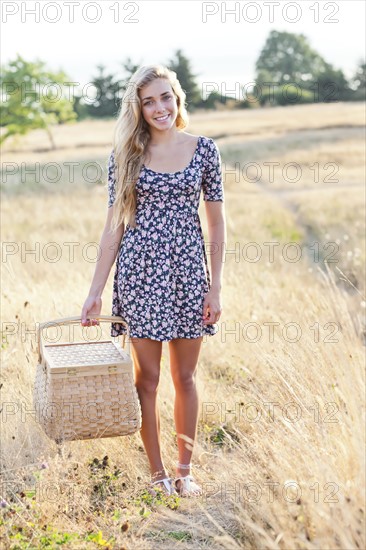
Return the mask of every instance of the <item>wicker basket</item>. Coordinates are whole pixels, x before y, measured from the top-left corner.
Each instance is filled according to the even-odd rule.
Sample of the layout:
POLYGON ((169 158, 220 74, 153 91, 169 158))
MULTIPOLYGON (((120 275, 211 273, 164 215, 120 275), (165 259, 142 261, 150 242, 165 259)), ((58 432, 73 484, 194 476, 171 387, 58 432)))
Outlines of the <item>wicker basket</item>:
MULTIPOLYGON (((80 440, 119 436, 132 434, 141 428, 141 408, 133 376, 133 364, 129 353, 124 350, 125 336, 123 334, 123 349, 120 344, 110 341, 65 343, 45 345, 42 341, 42 330, 46 327, 73 324, 81 324, 81 317, 70 317, 40 324, 38 331, 38 362, 33 391, 33 402, 37 417, 46 434, 58 443, 64 440, 80 440)), ((127 325, 121 317, 100 315, 92 318, 104 321, 117 322, 127 325)), ((130 353, 130 346, 128 341, 128 350, 130 353)))

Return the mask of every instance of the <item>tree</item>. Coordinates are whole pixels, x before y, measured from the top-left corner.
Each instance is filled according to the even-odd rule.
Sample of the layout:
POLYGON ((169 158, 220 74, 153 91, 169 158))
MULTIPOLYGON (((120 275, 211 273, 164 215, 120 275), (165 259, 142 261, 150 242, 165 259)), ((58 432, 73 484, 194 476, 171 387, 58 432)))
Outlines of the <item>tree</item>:
POLYGON ((199 88, 195 80, 196 76, 192 72, 189 60, 183 55, 182 50, 178 49, 175 53, 175 58, 167 62, 167 67, 171 70, 176 72, 179 81, 186 94, 186 101, 188 110, 193 110, 201 101, 201 96, 199 88))
POLYGON ((358 66, 354 75, 351 80, 351 84, 353 92, 352 95, 352 99, 356 101, 359 100, 366 100, 365 94, 366 90, 366 65, 365 61, 361 59, 358 63, 358 66))
POLYGON ((122 85, 124 90, 126 89, 128 81, 129 81, 132 76, 142 64, 141 60, 139 64, 134 64, 131 59, 132 58, 128 57, 125 62, 122 63, 123 71, 124 69, 125 76, 122 80, 122 85))
POLYGON ((332 101, 349 98, 349 89, 347 81, 342 71, 335 69, 323 59, 321 55, 311 48, 304 34, 296 34, 272 30, 269 35, 256 63, 256 83, 260 88, 262 94, 261 103, 265 102, 269 99, 270 90, 269 83, 273 84, 277 103, 282 100, 283 104, 288 103, 301 102, 302 91, 307 102, 311 93, 315 101, 332 101), (291 87, 285 86, 291 83, 296 85, 291 87))
POLYGON ((101 65, 97 66, 99 73, 92 81, 97 91, 96 96, 92 103, 87 103, 81 96, 75 98, 75 108, 80 118, 84 118, 88 116, 95 118, 113 118, 118 114, 123 96, 127 86, 128 82, 140 65, 134 64, 129 56, 125 61, 121 63, 123 70, 123 74, 104 74, 105 66, 101 65))
POLYGON ((315 86, 316 86, 319 92, 318 101, 328 102, 339 101, 345 101, 350 100, 352 91, 349 86, 349 84, 342 70, 335 69, 331 64, 325 63, 324 70, 320 71, 316 76, 315 86))
POLYGON ((357 67, 356 72, 352 79, 352 83, 355 90, 364 89, 366 88, 366 64, 364 60, 360 60, 357 67))
POLYGON ((262 73, 267 78, 269 75, 273 82, 281 84, 291 82, 295 82, 299 84, 307 80, 310 80, 325 67, 325 63, 321 56, 310 47, 304 34, 298 35, 291 33, 272 30, 269 35, 256 63, 257 79, 262 80, 262 73))
POLYGON ((91 116, 97 118, 114 117, 117 113, 119 104, 118 97, 121 86, 121 80, 112 74, 104 75, 105 66, 99 64, 97 67, 99 74, 91 80, 97 91, 96 96, 92 103, 86 103, 86 113, 91 116))
POLYGON ((2 112, 0 125, 6 129, 0 139, 0 145, 12 136, 23 135, 34 129, 44 129, 47 133, 53 149, 56 147, 51 130, 51 125, 74 121, 78 117, 73 108, 73 101, 65 92, 71 79, 62 71, 53 73, 45 69, 45 63, 41 61, 27 62, 18 53, 16 59, 1 69, 0 81, 2 100, 2 112))

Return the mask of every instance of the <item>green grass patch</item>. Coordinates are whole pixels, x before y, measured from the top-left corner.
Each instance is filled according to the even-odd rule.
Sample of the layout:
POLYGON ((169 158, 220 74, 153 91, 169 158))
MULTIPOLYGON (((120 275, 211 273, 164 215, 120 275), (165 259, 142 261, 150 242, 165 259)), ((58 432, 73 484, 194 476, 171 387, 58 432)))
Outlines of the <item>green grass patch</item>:
POLYGON ((270 234, 271 238, 275 238, 282 241, 291 242, 295 242, 299 244, 303 241, 304 235, 301 230, 294 226, 289 223, 285 223, 279 218, 271 218, 263 221, 264 226, 270 234))

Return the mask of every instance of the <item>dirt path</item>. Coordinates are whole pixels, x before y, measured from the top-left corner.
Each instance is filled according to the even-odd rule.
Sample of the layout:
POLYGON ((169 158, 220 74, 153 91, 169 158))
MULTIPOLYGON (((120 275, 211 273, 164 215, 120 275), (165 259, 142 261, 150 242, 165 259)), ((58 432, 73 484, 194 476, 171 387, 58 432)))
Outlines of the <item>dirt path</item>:
MULTIPOLYGON (((327 275, 326 260, 332 252, 331 250, 324 250, 323 245, 324 244, 308 221, 299 211, 298 206, 291 201, 289 197, 293 194, 299 194, 304 193, 310 196, 324 190, 329 192, 342 189, 347 190, 352 187, 357 189, 364 188, 364 184, 356 182, 346 185, 322 184, 321 188, 311 187, 289 188, 273 188, 267 180, 260 178, 255 182, 260 191, 268 195, 278 203, 279 207, 291 213, 297 228, 303 233, 304 238, 300 245, 310 265, 313 269, 314 275, 320 279, 322 278, 322 273, 327 275), (318 242, 318 254, 316 255, 314 251, 314 244, 318 242)), ((350 285, 342 285, 349 295, 354 295, 357 291, 350 285)), ((235 166, 230 166, 230 170, 235 170, 235 166)), ((328 262, 328 265, 331 269, 333 264, 328 262)))

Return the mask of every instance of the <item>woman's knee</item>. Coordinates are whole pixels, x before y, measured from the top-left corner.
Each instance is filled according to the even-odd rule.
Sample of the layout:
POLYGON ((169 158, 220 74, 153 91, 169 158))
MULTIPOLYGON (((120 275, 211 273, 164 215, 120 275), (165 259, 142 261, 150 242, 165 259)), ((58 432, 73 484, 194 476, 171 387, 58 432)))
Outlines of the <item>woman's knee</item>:
POLYGON ((184 370, 184 368, 179 369, 175 369, 172 375, 173 382, 176 390, 181 391, 188 392, 195 388, 196 382, 196 371, 192 372, 193 371, 184 370))
POLYGON ((159 373, 156 375, 150 375, 152 374, 147 375, 146 373, 141 372, 141 376, 137 375, 135 381, 135 385, 137 389, 149 394, 156 393, 158 389, 159 383, 159 373))
POLYGON ((159 383, 160 375, 161 349, 161 342, 157 342, 149 340, 144 339, 140 340, 135 340, 132 347, 132 352, 135 374, 135 384, 138 389, 148 393, 153 393, 157 391, 159 383))

